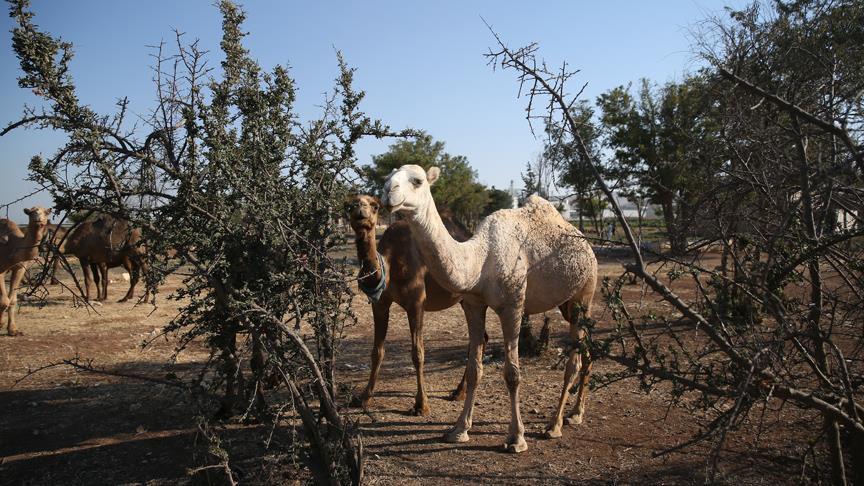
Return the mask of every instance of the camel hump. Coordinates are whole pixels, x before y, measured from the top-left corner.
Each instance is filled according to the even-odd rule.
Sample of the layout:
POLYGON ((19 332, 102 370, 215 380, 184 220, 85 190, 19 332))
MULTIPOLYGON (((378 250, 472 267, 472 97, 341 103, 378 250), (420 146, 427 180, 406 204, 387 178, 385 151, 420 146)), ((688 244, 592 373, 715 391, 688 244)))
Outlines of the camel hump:
POLYGON ((538 205, 538 206, 543 205, 547 205, 551 206, 551 203, 545 199, 535 194, 532 194, 526 199, 525 206, 538 205))
POLYGON ((558 219, 563 219, 560 213, 552 203, 541 197, 536 195, 532 195, 527 198, 523 207, 527 209, 531 213, 541 215, 545 218, 558 219))
POLYGON ((17 238, 22 238, 24 235, 16 223, 8 219, 0 219, 0 245, 6 244, 11 240, 17 238))

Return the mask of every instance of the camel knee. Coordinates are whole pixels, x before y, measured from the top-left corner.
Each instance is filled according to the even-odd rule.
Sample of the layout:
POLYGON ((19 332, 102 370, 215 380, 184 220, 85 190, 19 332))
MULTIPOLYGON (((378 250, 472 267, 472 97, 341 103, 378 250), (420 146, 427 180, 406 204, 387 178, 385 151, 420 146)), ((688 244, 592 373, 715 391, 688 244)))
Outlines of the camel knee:
POLYGON ((371 352, 371 358, 373 362, 379 362, 383 360, 385 353, 383 343, 379 344, 376 343, 371 352))
POLYGON ((580 372, 582 363, 581 356, 578 350, 572 350, 566 365, 565 372, 565 376, 569 378, 571 382, 577 378, 576 374, 580 372))
POLYGON ((521 380, 520 373, 518 365, 508 363, 504 369, 504 378, 507 385, 509 391, 513 392, 517 390, 519 386, 521 380))
POLYGON ((412 359, 415 369, 420 369, 423 365, 425 357, 425 353, 422 345, 416 345, 412 351, 412 359))
POLYGON ((466 371, 466 384, 470 387, 475 387, 480 381, 483 375, 483 367, 482 363, 473 362, 469 362, 466 371))

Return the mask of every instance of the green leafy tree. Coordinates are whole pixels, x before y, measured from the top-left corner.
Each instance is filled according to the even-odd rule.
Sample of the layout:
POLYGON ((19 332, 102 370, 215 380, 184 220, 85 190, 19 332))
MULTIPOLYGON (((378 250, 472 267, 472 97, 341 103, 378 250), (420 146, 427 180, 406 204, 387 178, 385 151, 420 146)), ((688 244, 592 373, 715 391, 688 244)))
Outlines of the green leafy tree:
POLYGON ((513 207, 513 198, 509 191, 498 189, 493 186, 488 191, 489 201, 483 210, 482 215, 484 217, 500 209, 509 209, 513 207))
MULTIPOLYGON (((598 213, 597 206, 602 196, 596 183, 596 179, 589 167, 586 159, 576 146, 576 142, 567 130, 547 119, 546 128, 547 139, 544 145, 543 157, 548 160, 558 175, 560 185, 572 190, 576 197, 576 204, 578 212, 578 224, 581 231, 585 231, 584 219, 588 217, 595 221, 595 229, 599 230, 598 218, 602 218, 602 210, 598 213)), ((599 160, 600 144, 600 130, 594 119, 594 110, 587 101, 582 100, 571 108, 571 115, 579 127, 579 133, 592 160, 599 160)), ((605 166, 598 166, 603 171, 605 166)))
POLYGON ((680 83, 669 83, 656 90, 644 79, 635 99, 628 87, 619 86, 601 95, 598 99, 603 127, 607 133, 606 142, 615 154, 611 170, 612 178, 636 183, 646 191, 650 201, 661 208, 672 252, 678 254, 686 251, 688 237, 700 197, 712 187, 723 161, 723 151, 719 149, 719 121, 707 79, 703 76, 693 76, 680 83))
POLYGON ((463 222, 471 226, 477 222, 489 202, 489 196, 484 186, 478 182, 476 173, 470 166, 467 157, 446 153, 444 142, 436 141, 428 134, 422 133, 412 139, 399 141, 391 145, 387 152, 373 157, 373 164, 363 168, 362 172, 367 182, 367 190, 373 194, 379 194, 387 178, 392 171, 403 165, 410 164, 418 165, 428 170, 431 166, 438 166, 441 170, 441 177, 432 187, 432 194, 436 202, 447 207, 463 222))
POLYGON ((521 191, 519 199, 519 205, 522 206, 528 197, 535 194, 539 195, 543 198, 543 190, 537 173, 536 173, 532 164, 529 161, 526 165, 525 172, 520 173, 520 177, 523 182, 523 188, 521 191))

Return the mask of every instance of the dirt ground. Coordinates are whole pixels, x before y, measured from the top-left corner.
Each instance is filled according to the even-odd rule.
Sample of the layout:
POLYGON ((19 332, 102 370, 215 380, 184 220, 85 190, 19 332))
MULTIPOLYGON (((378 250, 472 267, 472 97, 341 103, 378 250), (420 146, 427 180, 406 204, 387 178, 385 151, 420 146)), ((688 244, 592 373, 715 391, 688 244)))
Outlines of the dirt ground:
MULTIPOLYGON (((367 412, 349 408, 347 413, 361 424, 367 460, 366 472, 368 484, 492 483, 497 484, 704 484, 709 444, 661 455, 657 454, 689 439, 700 429, 688 412, 665 405, 663 390, 642 394, 635 381, 620 381, 590 393, 585 423, 575 427, 565 426, 562 439, 543 440, 542 430, 555 405, 563 376, 555 348, 566 348, 566 325, 558 313, 549 313, 553 324, 552 351, 541 357, 522 360, 522 409, 529 449, 519 456, 501 453, 510 416, 500 357, 501 335, 497 318, 490 311, 487 327, 490 339, 470 443, 449 445, 440 439, 457 417, 462 405, 445 399, 463 372, 468 334, 460 306, 426 316, 426 376, 432 411, 427 418, 408 414, 416 389, 406 314, 394 307, 377 395, 367 412)), ((28 372, 60 359, 80 356, 106 369, 161 378, 170 372, 184 377, 196 372, 208 354, 199 343, 170 363, 176 340, 160 338, 143 348, 177 312, 177 303, 164 299, 181 281, 174 277, 160 290, 158 307, 116 303, 126 286, 118 281, 109 286, 109 302, 92 310, 72 306, 71 294, 54 287, 45 307, 22 304, 18 323, 25 336, 0 339, 0 484, 174 484, 190 482, 187 470, 196 464, 196 435, 185 396, 170 387, 126 378, 78 373, 66 367, 53 367, 28 376, 28 372)), ((753 484, 799 483, 807 443, 788 439, 812 428, 812 420, 787 409, 766 411, 762 426, 769 431, 757 438, 755 422, 733 433, 721 457, 718 483, 753 484)), ((349 329, 339 369, 342 380, 359 391, 366 385, 372 334, 371 311, 364 297, 357 297, 354 302, 359 324, 349 329)), ((234 428, 227 441, 240 451, 239 468, 262 447, 256 424, 234 428)), ((248 475, 250 483, 295 483, 291 468, 280 467, 276 476, 248 475)), ((598 292, 594 312, 600 323, 596 333, 608 332, 610 324, 598 292)), ((601 257, 601 274, 620 274, 620 263, 601 257)), ((624 296, 629 305, 639 305, 639 286, 628 286, 624 296)), ((597 373, 614 371, 614 365, 600 360, 594 365, 597 373)))

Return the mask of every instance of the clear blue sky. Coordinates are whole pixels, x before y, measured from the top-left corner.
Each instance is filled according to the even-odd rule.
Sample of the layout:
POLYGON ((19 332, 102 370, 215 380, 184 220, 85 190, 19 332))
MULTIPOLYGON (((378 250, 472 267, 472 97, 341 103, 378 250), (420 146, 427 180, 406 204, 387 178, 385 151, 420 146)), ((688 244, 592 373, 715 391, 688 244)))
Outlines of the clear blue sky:
MULTIPOLYGON (((448 153, 466 155, 483 183, 507 189, 511 180, 520 183, 519 172, 539 152, 542 142, 533 138, 524 118, 524 100, 516 100, 517 88, 513 73, 490 70, 483 55, 494 40, 479 17, 485 18, 510 46, 518 46, 534 41, 540 43, 541 54, 554 65, 564 60, 581 71, 576 83, 589 83, 584 95, 592 100, 604 90, 645 77, 661 82, 676 79, 699 66, 690 49, 689 29, 708 14, 721 12, 724 5, 742 6, 743 0, 586 1, 532 2, 475 1, 373 1, 245 2, 247 45, 265 69, 287 62, 299 88, 297 108, 308 117, 314 115, 337 72, 333 47, 342 50, 349 64, 357 68, 356 87, 368 93, 362 109, 395 128, 420 128, 446 143, 448 153)), ((128 95, 136 112, 146 114, 154 99, 149 45, 173 39, 172 28, 179 29, 211 51, 211 65, 218 65, 219 13, 209 0, 87 1, 32 0, 37 25, 74 44, 76 55, 70 67, 82 101, 102 113, 112 113, 115 100, 128 95)), ((25 179, 28 160, 36 153, 51 155, 63 141, 62 134, 19 130, 0 138, 0 205, 36 188, 25 179)), ((19 117, 24 103, 37 103, 33 95, 17 87, 18 63, 11 49, 11 22, 3 5, 0 47, 0 123, 4 126, 19 117)), ((50 198, 43 193, 10 208, 9 215, 15 221, 27 220, 20 209, 36 204, 51 205, 50 198)), ((388 142, 368 141, 359 146, 360 163, 369 163, 372 155, 385 151, 388 142)))

